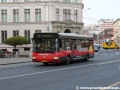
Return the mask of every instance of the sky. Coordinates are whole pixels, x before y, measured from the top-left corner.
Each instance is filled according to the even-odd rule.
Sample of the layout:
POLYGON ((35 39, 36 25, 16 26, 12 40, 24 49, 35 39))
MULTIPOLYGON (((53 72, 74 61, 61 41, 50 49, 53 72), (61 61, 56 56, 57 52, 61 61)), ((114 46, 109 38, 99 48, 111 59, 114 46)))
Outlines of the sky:
POLYGON ((84 5, 83 14, 83 23, 84 21, 85 25, 92 24, 98 24, 98 21, 101 19, 112 19, 117 20, 115 19, 120 18, 120 0, 83 0, 84 5), (90 10, 86 10, 89 8, 90 8, 90 10))

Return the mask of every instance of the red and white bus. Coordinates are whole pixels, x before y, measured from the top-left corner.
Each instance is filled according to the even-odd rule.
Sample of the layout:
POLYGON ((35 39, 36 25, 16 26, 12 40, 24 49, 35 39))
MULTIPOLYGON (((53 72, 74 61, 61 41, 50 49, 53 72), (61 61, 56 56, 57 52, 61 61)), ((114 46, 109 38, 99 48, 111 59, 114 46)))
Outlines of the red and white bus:
POLYGON ((68 64, 72 61, 78 60, 87 61, 90 59, 88 58, 93 58, 94 56, 94 47, 93 47, 94 45, 93 38, 89 36, 80 35, 73 33, 34 33, 33 40, 33 46, 32 61, 35 62, 41 62, 45 65, 47 65, 49 63, 64 63, 68 64))

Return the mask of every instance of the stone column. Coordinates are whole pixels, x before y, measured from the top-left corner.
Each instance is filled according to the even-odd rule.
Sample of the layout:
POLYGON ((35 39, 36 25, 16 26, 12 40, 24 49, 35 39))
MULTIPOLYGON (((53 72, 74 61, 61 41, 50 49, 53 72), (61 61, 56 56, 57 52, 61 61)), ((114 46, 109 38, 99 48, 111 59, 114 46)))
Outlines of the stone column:
POLYGON ((61 33, 64 33, 64 27, 65 26, 61 25, 61 33))
POLYGON ((82 36, 83 32, 83 31, 81 27, 79 28, 80 32, 79 34, 81 34, 82 36))

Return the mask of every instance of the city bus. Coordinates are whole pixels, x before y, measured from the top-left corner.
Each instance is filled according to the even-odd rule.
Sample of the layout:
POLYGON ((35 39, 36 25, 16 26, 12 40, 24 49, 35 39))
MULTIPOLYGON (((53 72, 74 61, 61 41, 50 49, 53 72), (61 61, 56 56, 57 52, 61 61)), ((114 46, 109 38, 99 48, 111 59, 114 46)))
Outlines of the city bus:
POLYGON ((114 42, 116 41, 110 40, 108 41, 103 41, 102 44, 102 48, 105 49, 119 49, 118 45, 114 42))
POLYGON ((88 58, 93 58, 94 56, 94 46, 93 37, 88 36, 80 35, 73 33, 34 33, 32 40, 33 40, 33 44, 32 61, 35 62, 41 62, 45 65, 49 64, 50 63, 63 63, 68 64, 73 61, 81 60, 83 61, 87 61, 90 59, 88 58))

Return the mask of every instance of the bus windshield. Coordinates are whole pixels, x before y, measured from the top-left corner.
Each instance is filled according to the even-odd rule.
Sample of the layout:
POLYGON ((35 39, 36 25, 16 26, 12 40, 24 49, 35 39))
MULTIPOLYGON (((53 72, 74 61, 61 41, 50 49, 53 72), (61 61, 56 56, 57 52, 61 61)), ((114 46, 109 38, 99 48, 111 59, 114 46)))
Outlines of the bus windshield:
POLYGON ((38 38, 40 39, 33 39, 33 43, 34 47, 33 45, 33 51, 38 52, 53 52, 58 51, 58 43, 57 39, 50 39, 44 38, 46 39, 42 38, 38 38))

